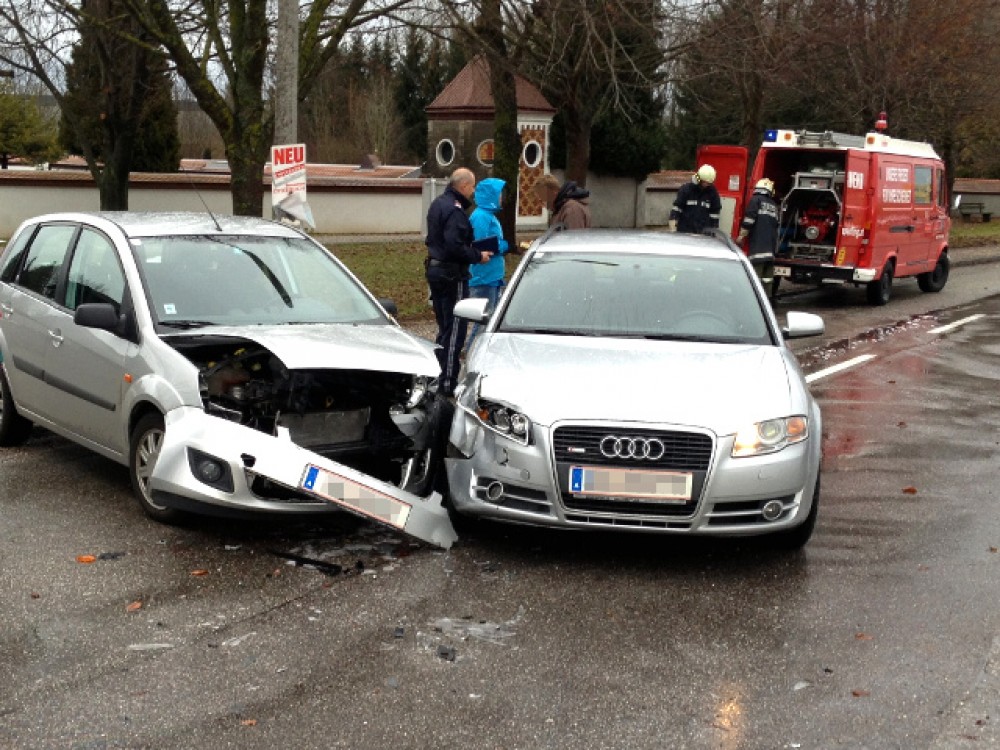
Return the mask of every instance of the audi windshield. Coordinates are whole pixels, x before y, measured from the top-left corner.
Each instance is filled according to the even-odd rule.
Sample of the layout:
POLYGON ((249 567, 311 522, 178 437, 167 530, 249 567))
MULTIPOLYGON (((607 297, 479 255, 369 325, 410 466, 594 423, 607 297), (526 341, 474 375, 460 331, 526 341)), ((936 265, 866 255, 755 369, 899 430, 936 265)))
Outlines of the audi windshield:
POLYGON ((728 259, 642 254, 539 252, 532 257, 504 310, 497 333, 539 333, 559 335, 599 336, 764 344, 771 343, 768 325, 759 299, 743 265, 728 259))

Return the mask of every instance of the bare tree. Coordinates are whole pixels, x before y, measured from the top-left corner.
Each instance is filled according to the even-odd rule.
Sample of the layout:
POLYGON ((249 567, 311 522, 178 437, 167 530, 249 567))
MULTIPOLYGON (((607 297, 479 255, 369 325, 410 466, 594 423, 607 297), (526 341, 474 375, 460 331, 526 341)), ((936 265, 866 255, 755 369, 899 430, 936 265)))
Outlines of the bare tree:
MULTIPOLYGON (((231 170, 234 213, 245 215, 260 215, 263 201, 262 173, 273 137, 274 113, 268 90, 273 19, 266 0, 123 0, 131 13, 157 42, 164 47, 196 100, 214 124, 222 137, 231 170)), ((316 0, 301 6, 298 99, 305 99, 347 32, 351 29, 391 15, 406 7, 411 0, 316 0)))
POLYGON ((128 180, 136 134, 141 121, 143 104, 154 75, 158 73, 155 63, 156 51, 137 42, 139 29, 129 22, 117 0, 87 0, 76 5, 56 0, 3 0, 0 4, 0 17, 6 26, 0 50, 0 61, 37 79, 56 101, 99 189, 101 209, 125 209, 128 204, 128 180), (96 54, 102 110, 98 128, 88 129, 90 122, 74 110, 73 102, 65 90, 67 68, 72 58, 71 47, 83 35, 90 51, 96 54))

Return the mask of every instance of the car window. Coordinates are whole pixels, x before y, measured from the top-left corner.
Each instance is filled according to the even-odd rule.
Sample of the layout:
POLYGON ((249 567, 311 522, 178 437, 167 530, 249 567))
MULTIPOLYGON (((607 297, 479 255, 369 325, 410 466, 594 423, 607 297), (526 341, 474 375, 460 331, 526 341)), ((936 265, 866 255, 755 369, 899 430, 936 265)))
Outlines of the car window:
POLYGON ((225 325, 319 323, 387 324, 389 320, 364 290, 332 257, 325 249, 307 240, 250 236, 213 236, 206 237, 188 236, 133 239, 133 252, 146 280, 151 305, 160 323, 166 325, 183 325, 190 322, 225 325))
POLYGON ((76 245, 70 264, 65 297, 65 305, 72 310, 85 303, 111 303, 120 314, 124 294, 125 284, 124 275, 119 263, 116 249, 110 240, 99 232, 85 228, 81 233, 76 245))
POLYGON ((743 264, 730 260, 643 254, 551 253, 537 252, 511 292, 498 331, 543 333, 767 343, 771 341, 768 325, 757 294, 743 264))
POLYGON ((40 227, 30 245, 24 265, 17 279, 18 285, 48 298, 55 299, 59 280, 70 242, 77 229, 74 225, 63 224, 61 225, 49 225, 40 227))
POLYGON ((28 239, 32 236, 33 230, 25 230, 20 233, 6 249, 2 256, 2 267, 0 267, 0 281, 10 283, 15 279, 27 246, 28 239))

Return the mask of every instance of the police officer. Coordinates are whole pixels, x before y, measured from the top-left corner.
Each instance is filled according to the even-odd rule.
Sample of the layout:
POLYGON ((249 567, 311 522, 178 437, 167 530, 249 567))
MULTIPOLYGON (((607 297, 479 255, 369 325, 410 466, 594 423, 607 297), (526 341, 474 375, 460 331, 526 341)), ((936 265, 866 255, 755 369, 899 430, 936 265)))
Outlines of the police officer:
POLYGON ((670 214, 669 221, 670 230, 691 233, 702 233, 705 229, 718 227, 721 210, 721 198, 714 184, 716 177, 716 170, 710 165, 706 164, 701 166, 693 176, 691 182, 685 184, 679 189, 670 214))
POLYGON ((428 256, 425 261, 426 275, 438 328, 435 351, 441 367, 439 394, 453 396, 460 364, 459 360, 466 336, 466 324, 455 320, 454 307, 458 301, 468 296, 469 265, 488 261, 493 254, 472 248, 473 231, 466 213, 475 190, 475 176, 469 169, 459 168, 454 171, 444 192, 431 203, 427 217, 427 238, 428 256))
POLYGON ((754 191, 748 203, 738 236, 738 244, 747 239, 747 254, 761 282, 770 295, 774 294, 773 282, 774 256, 778 242, 779 228, 779 207, 774 197, 774 183, 770 179, 762 178, 756 183, 754 191))

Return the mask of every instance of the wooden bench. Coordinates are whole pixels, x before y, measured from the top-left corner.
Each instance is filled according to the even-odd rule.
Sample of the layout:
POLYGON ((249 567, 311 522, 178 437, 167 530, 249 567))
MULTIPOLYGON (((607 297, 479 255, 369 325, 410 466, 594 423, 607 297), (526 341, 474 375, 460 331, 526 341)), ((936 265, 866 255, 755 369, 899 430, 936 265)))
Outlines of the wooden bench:
POLYGON ((966 203, 962 202, 959 206, 958 210, 964 221, 968 221, 977 218, 984 222, 989 222, 991 218, 991 212, 984 211, 985 205, 981 202, 972 202, 966 203))

